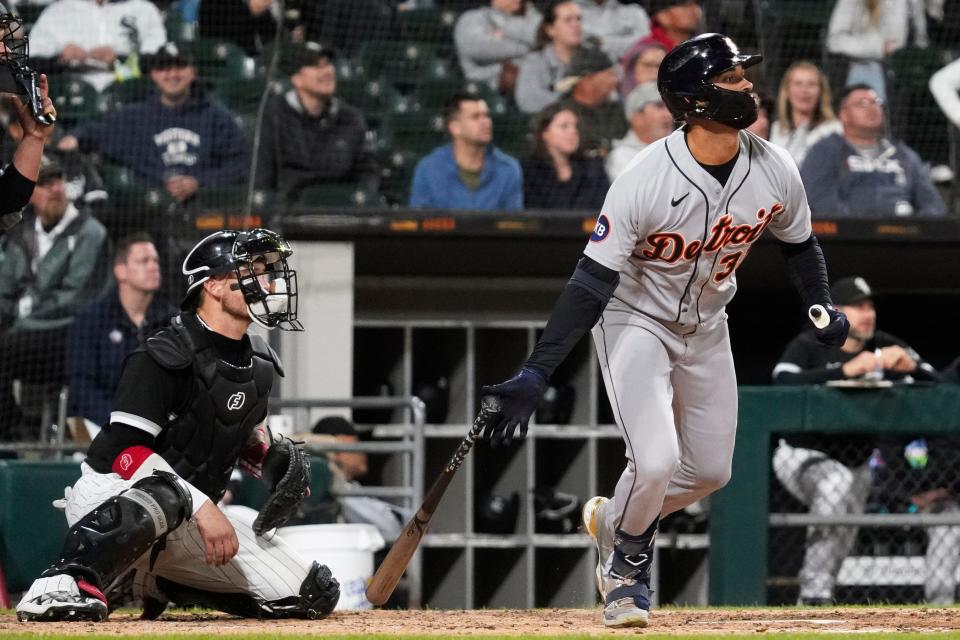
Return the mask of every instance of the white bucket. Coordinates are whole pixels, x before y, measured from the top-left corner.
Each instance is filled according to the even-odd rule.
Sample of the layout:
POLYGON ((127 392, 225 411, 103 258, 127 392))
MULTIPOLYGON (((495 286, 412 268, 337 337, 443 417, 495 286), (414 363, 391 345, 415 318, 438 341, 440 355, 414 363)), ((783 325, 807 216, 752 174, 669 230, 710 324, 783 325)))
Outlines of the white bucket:
POLYGON ((284 527, 277 530, 277 534, 307 560, 315 560, 329 567, 333 575, 340 583, 341 594, 336 610, 368 609, 373 607, 365 597, 367 582, 373 573, 374 553, 385 546, 385 540, 374 526, 367 524, 322 524, 284 527))

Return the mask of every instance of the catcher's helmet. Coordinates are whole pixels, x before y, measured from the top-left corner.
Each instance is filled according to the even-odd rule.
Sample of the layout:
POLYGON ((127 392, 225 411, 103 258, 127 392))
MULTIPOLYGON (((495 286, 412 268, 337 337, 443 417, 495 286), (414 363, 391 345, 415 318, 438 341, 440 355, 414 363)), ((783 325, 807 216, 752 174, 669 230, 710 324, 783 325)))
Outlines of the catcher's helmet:
POLYGON ((724 72, 739 66, 746 68, 761 62, 762 56, 741 53, 735 43, 723 34, 707 33, 683 42, 668 53, 661 63, 658 74, 658 89, 665 103, 679 122, 692 117, 713 120, 740 130, 755 122, 758 113, 756 101, 751 93, 723 89, 711 83, 711 79, 724 72))
POLYGON ((281 236, 267 229, 254 229, 249 231, 223 230, 209 235, 194 246, 183 261, 182 272, 187 280, 187 291, 181 304, 182 310, 196 309, 203 283, 211 277, 229 273, 235 274, 238 283, 232 286, 243 293, 249 315, 254 322, 267 328, 277 327, 286 330, 304 330, 297 318, 297 289, 296 272, 288 267, 287 259, 292 253, 290 246, 281 236))

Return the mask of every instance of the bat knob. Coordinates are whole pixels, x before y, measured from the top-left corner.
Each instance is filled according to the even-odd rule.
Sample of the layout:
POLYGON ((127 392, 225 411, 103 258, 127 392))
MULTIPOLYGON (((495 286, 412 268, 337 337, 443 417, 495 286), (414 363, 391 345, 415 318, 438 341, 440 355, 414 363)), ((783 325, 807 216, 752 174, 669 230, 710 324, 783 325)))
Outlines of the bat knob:
POLYGON ((808 312, 808 315, 811 321, 817 329, 822 329, 829 325, 830 321, 829 315, 827 314, 826 309, 821 305, 817 304, 811 306, 808 312))

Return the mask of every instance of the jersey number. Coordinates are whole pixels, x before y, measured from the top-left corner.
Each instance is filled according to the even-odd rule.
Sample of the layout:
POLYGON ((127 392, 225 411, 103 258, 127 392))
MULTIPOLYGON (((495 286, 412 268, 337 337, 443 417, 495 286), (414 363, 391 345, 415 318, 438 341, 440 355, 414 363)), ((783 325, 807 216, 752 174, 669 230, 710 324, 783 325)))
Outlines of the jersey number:
POLYGON ((715 274, 713 278, 714 282, 718 284, 730 276, 735 270, 744 257, 745 252, 739 251, 730 254, 720 259, 721 271, 715 274))

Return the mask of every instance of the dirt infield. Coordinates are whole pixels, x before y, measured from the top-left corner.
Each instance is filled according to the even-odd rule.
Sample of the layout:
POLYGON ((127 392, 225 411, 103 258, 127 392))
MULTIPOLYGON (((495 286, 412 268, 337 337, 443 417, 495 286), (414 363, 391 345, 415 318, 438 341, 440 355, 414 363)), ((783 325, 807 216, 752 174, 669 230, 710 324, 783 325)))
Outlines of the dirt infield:
MULTIPOLYGON (((375 634, 419 636, 442 635, 516 635, 521 636, 590 634, 605 636, 637 634, 637 630, 606 630, 599 624, 599 609, 542 609, 538 610, 418 611, 359 611, 337 612, 325 621, 303 621, 295 620, 264 622, 239 619, 217 614, 168 613, 156 621, 146 622, 129 613, 115 613, 106 623, 20 623, 9 613, 0 614, 0 636, 12 632, 130 635, 215 633, 220 634, 375 634)), ((827 632, 831 633, 960 631, 960 608, 910 608, 724 609, 688 609, 666 608, 653 611, 648 631, 659 634, 716 634, 754 632, 827 632)))

